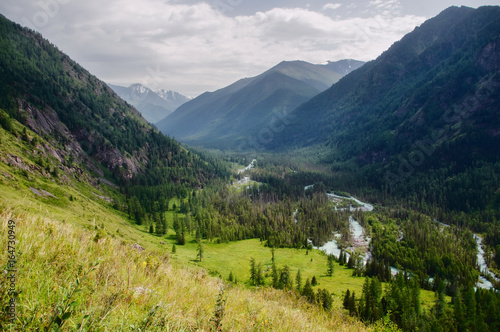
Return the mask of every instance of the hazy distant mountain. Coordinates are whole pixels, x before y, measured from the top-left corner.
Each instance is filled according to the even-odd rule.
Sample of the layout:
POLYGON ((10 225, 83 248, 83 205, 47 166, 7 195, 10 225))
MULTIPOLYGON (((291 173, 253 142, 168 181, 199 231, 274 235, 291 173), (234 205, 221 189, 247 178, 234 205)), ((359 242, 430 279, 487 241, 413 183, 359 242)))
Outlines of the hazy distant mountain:
POLYGON ((338 62, 331 62, 325 65, 316 65, 301 61, 283 62, 256 77, 242 79, 225 88, 212 92, 207 92, 179 107, 175 112, 156 124, 163 133, 173 136, 185 142, 211 147, 223 148, 228 147, 234 148, 251 137, 258 135, 263 129, 273 125, 275 117, 292 110, 312 97, 325 90, 347 73, 362 66, 363 62, 352 60, 343 60, 338 62))
POLYGON ((175 91, 166 91, 162 89, 160 90, 154 91, 140 84, 133 84, 129 87, 125 87, 108 84, 119 96, 140 111, 144 118, 151 123, 154 123, 164 118, 173 112, 177 108, 186 102, 191 99, 175 91))

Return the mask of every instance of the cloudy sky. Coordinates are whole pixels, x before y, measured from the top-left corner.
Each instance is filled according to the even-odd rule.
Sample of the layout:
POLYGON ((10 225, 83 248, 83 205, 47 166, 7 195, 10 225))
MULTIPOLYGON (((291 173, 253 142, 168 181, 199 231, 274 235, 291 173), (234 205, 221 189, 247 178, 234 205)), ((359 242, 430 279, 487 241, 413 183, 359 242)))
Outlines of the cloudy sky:
POLYGON ((339 0, 157 0, 0 0, 0 13, 12 20, 36 30, 96 76, 109 83, 127 86, 133 83, 142 83, 154 89, 170 89, 194 97, 205 91, 212 91, 223 87, 241 78, 254 76, 285 60, 302 60, 314 63, 323 63, 348 58, 367 61, 374 59, 405 34, 451 5, 463 5, 475 8, 482 5, 500 5, 500 0, 365 0, 345 1, 339 0))

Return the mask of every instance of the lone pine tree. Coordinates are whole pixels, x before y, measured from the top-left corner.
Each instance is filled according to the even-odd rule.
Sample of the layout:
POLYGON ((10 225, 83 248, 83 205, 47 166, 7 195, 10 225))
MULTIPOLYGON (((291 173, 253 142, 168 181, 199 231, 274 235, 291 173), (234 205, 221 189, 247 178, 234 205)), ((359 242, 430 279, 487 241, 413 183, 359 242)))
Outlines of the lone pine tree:
POLYGON ((328 268, 327 271, 327 275, 331 277, 332 275, 333 277, 334 267, 334 263, 335 257, 331 254, 327 256, 327 264, 328 268))
POLYGON ((202 260, 202 258, 204 253, 204 249, 202 244, 201 241, 198 241, 197 254, 197 258, 198 256, 200 263, 202 260))

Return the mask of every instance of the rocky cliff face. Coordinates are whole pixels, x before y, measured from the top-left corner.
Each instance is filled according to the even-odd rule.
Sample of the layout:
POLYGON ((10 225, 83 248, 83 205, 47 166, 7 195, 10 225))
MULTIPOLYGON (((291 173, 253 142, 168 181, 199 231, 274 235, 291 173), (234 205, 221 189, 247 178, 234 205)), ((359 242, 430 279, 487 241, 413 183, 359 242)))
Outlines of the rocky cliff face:
POLYGON ((60 119, 55 111, 47 105, 43 111, 31 105, 26 100, 20 99, 18 101, 19 112, 24 118, 28 127, 40 136, 47 140, 47 144, 44 144, 43 148, 46 153, 56 159, 61 163, 61 167, 65 172, 81 174, 81 169, 68 167, 64 166, 65 161, 70 159, 75 161, 79 164, 84 165, 98 176, 103 176, 103 171, 99 164, 106 165, 108 169, 113 170, 118 168, 122 170, 121 175, 126 178, 131 178, 140 171, 142 165, 147 164, 148 161, 145 155, 144 151, 136 153, 133 156, 125 157, 120 150, 109 144, 99 144, 100 140, 99 135, 89 133, 83 130, 78 130, 72 133, 60 119), (94 158, 89 158, 90 154, 94 158))
POLYGON ((95 77, 37 34, 0 17, 0 44, 3 54, 0 58, 0 108, 44 139, 43 150, 46 155, 56 159, 65 171, 72 172, 68 159, 89 170, 97 176, 102 176, 105 167, 116 175, 129 179, 143 170, 149 163, 147 156, 149 136, 154 129, 147 124, 138 111, 121 100, 106 84, 95 77))

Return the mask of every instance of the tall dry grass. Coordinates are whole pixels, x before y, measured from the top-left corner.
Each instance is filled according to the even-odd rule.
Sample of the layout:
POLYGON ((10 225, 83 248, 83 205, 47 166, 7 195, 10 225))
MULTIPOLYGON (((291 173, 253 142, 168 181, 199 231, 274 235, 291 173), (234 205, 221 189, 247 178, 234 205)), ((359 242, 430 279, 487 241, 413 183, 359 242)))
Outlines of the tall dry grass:
MULTIPOLYGON (((175 267, 169 263, 169 254, 157 251, 139 251, 112 238, 107 237, 97 240, 96 233, 48 218, 0 207, 0 246, 4 252, 0 256, 0 265, 5 268, 7 261, 7 222, 12 219, 16 222, 16 239, 17 263, 16 286, 18 293, 16 323, 8 326, 8 318, 3 311, 0 318, 1 329, 16 331, 60 330, 67 331, 215 331, 214 315, 217 296, 221 288, 221 280, 210 276, 202 269, 175 267)), ((268 288, 251 290, 241 286, 226 285, 223 295, 226 299, 221 328, 225 331, 362 331, 367 329, 363 324, 343 314, 339 304, 330 312, 324 312, 292 294, 268 288)), ((0 300, 3 308, 8 301, 7 283, 2 281, 0 288, 0 300)))

